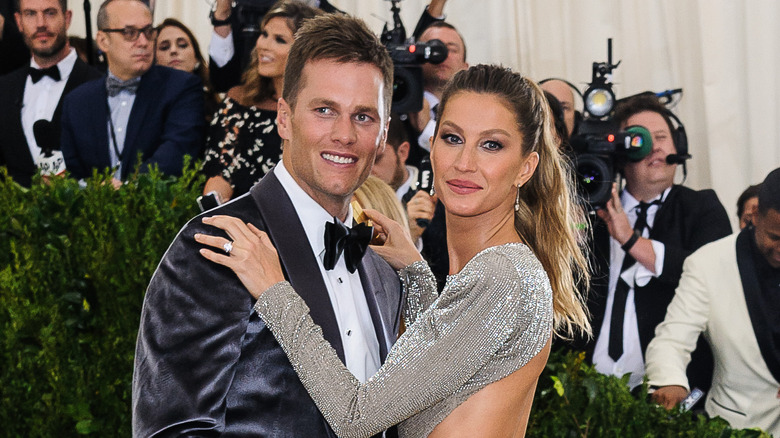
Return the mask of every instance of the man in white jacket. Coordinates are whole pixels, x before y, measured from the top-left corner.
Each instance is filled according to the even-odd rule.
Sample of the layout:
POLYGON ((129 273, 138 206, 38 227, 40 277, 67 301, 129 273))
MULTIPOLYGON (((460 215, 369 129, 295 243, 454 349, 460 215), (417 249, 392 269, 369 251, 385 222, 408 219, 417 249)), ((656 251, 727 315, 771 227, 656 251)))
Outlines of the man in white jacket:
POLYGON ((699 334, 703 332, 713 351, 715 367, 712 386, 704 407, 711 417, 720 416, 736 428, 759 427, 776 436, 780 436, 780 198, 780 169, 776 169, 767 176, 759 193, 759 208, 752 227, 704 246, 686 259, 681 280, 663 323, 659 325, 647 351, 647 373, 651 387, 657 387, 652 397, 667 408, 675 406, 687 395, 689 388, 685 371, 699 334))

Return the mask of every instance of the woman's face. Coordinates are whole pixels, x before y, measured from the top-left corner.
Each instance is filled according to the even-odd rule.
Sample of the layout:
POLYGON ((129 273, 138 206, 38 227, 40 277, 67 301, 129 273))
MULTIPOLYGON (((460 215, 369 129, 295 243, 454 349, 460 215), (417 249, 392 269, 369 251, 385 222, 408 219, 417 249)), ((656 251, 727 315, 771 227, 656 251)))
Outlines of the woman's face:
POLYGON ((534 152, 523 158, 522 136, 517 126, 516 118, 504 100, 494 95, 464 91, 453 95, 446 104, 436 136, 433 140, 431 154, 435 190, 446 207, 449 214, 466 217, 472 217, 487 214, 512 215, 518 184, 524 184, 532 175, 538 161, 538 155, 534 152))
POLYGON ((288 27, 286 18, 280 17, 274 17, 267 22, 256 43, 256 52, 258 59, 258 71, 261 76, 272 78, 279 78, 283 76, 290 48, 293 41, 293 31, 288 27))
POLYGON ((156 53, 157 64, 189 72, 194 72, 197 67, 198 61, 191 40, 184 31, 174 26, 168 26, 161 29, 157 38, 156 53))

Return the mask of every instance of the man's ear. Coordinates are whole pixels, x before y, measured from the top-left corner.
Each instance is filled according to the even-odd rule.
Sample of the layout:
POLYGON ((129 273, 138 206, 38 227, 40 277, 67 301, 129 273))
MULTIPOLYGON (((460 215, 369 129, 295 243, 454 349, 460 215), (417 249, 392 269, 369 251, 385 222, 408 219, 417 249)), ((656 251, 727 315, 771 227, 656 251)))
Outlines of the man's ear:
POLYGON ((279 98, 277 106, 277 128, 279 136, 284 140, 289 141, 292 136, 292 129, 291 125, 292 111, 290 106, 283 98, 279 98))
POLYGON ((98 31, 95 38, 97 43, 98 48, 103 52, 106 53, 108 52, 109 44, 108 38, 108 34, 104 32, 100 31, 98 31))
POLYGON ((68 30, 70 26, 72 19, 72 11, 70 10, 66 10, 64 14, 65 14, 65 18, 66 30, 68 30))
MULTIPOLYGON (((17 27, 17 28, 21 33, 23 30, 21 16, 22 15, 18 12, 15 12, 14 15, 15 20, 17 27)), ((10 25, 6 23, 5 25, 6 27, 10 25)))
POLYGON ((524 160, 520 167, 515 183, 516 186, 522 186, 531 178, 535 171, 538 165, 539 161, 539 154, 536 152, 531 152, 524 160))
POLYGON ((398 156, 401 163, 405 163, 408 158, 410 153, 410 149, 411 145, 407 140, 399 145, 396 152, 398 156))

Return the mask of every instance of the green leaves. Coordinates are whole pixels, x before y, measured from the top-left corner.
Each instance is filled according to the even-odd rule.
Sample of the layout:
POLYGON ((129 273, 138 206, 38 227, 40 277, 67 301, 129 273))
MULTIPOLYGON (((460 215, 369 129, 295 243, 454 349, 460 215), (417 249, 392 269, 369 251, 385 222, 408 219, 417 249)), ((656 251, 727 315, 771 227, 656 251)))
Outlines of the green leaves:
POLYGON ((753 430, 733 431, 723 419, 711 419, 688 412, 682 413, 677 410, 668 411, 650 400, 645 384, 633 394, 628 389, 628 375, 621 378, 599 374, 592 366, 585 363, 585 354, 557 351, 552 354, 539 380, 527 432, 528 437, 570 437, 670 437, 708 438, 715 437, 769 437, 764 432, 753 430))
POLYGON ((0 282, 0 418, 5 436, 130 436, 130 391, 135 343, 144 291, 162 255, 182 225, 198 212, 195 200, 204 184, 195 167, 186 167, 181 179, 167 177, 153 169, 147 174, 135 175, 117 191, 110 186, 110 173, 97 174, 82 187, 73 179, 56 178, 45 184, 39 177, 30 189, 25 189, 0 175, 0 282))

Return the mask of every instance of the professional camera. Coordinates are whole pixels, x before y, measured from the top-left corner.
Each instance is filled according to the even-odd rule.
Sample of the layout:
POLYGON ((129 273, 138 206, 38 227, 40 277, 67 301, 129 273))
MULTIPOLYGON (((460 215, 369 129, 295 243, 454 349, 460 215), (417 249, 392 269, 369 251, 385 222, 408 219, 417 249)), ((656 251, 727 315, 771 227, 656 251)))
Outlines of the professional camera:
POLYGON ((439 40, 435 39, 425 43, 416 43, 413 39, 407 40, 405 29, 400 18, 400 10, 398 6, 398 0, 390 0, 392 4, 391 9, 393 15, 394 27, 389 31, 386 23, 380 39, 387 48, 394 63, 394 74, 392 110, 396 114, 419 112, 423 106, 423 89, 422 64, 427 63, 437 64, 442 62, 447 58, 448 52, 444 43, 439 40))
POLYGON ((232 14, 235 14, 238 19, 240 30, 240 37, 243 41, 241 57, 241 72, 250 63, 251 55, 261 31, 260 24, 264 16, 274 4, 276 0, 234 0, 233 5, 232 14))
POLYGON ((620 63, 612 65, 612 40, 608 38, 608 61, 605 63, 593 62, 592 81, 583 96, 584 106, 584 117, 577 131, 570 140, 574 155, 573 159, 576 173, 579 196, 593 209, 603 207, 610 198, 612 185, 616 175, 624 163, 630 161, 639 161, 649 154, 652 149, 652 138, 648 130, 640 126, 630 126, 622 132, 613 120, 613 114, 616 101, 612 86, 612 72, 620 63))

